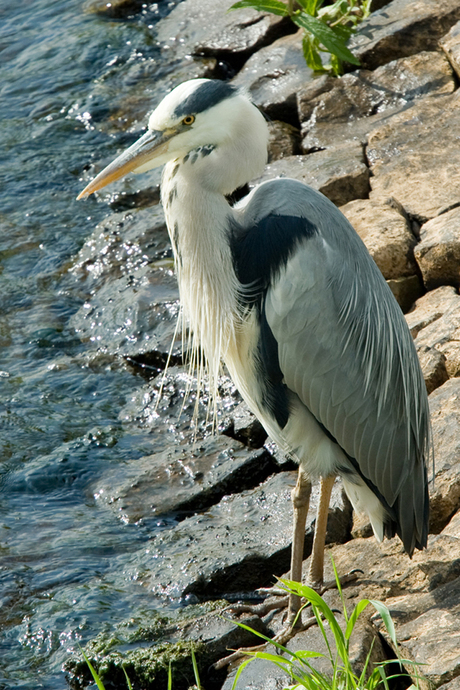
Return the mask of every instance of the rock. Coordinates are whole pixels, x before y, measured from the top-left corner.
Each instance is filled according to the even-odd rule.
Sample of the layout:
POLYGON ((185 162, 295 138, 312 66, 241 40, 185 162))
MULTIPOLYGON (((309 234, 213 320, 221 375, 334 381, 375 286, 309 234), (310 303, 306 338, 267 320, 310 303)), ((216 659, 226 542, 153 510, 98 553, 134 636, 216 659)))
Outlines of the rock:
POLYGON ((107 283, 70 318, 70 325, 81 339, 87 341, 103 352, 129 357, 143 358, 146 364, 145 356, 154 351, 158 353, 158 367, 163 369, 168 355, 174 343, 173 352, 176 358, 180 358, 181 352, 180 333, 175 340, 177 319, 179 311, 177 283, 171 268, 164 269, 160 267, 155 270, 147 264, 134 275, 123 276, 107 283))
POLYGON ((242 442, 246 445, 252 448, 258 448, 263 446, 267 436, 267 434, 259 421, 249 409, 244 401, 231 412, 231 425, 228 430, 223 431, 228 435, 242 442))
POLYGON ((429 400, 433 431, 433 442, 435 462, 435 474, 434 487, 431 491, 430 506, 430 531, 437 532, 442 530, 460 506, 460 379, 450 379, 430 395, 429 400))
POLYGON ((266 180, 278 177, 288 177, 300 180, 323 193, 338 206, 343 205, 354 199, 367 197, 369 186, 369 171, 364 162, 362 150, 360 144, 348 144, 348 145, 327 151, 322 151, 305 156, 290 156, 269 164, 260 178, 254 181, 254 185, 266 180))
POLYGON ((357 34, 351 37, 349 48, 360 61, 364 68, 373 69, 394 59, 412 55, 427 50, 435 50, 439 39, 460 19, 460 7, 457 0, 394 0, 383 8, 373 13, 359 25, 357 34))
POLYGON ((107 0, 87 0, 83 5, 83 9, 85 12, 101 14, 111 18, 124 19, 133 14, 141 11, 145 4, 144 0, 111 0, 111 2, 107 2, 107 0))
POLYGON ((283 120, 295 123, 297 119, 297 92, 304 84, 313 78, 313 71, 307 67, 303 53, 302 46, 303 30, 295 34, 282 37, 270 45, 261 49, 251 56, 242 69, 232 81, 236 86, 247 88, 254 103, 266 113, 270 118, 283 120))
MULTIPOLYGON (((190 688, 195 678, 191 653, 193 647, 201 681, 208 687, 219 687, 225 677, 225 673, 213 671, 212 664, 227 654, 229 649, 257 644, 260 639, 253 633, 238 626, 226 616, 219 615, 218 604, 213 606, 195 606, 195 617, 190 621, 190 613, 178 613, 174 622, 169 618, 152 616, 154 622, 136 629, 137 620, 132 618, 124 629, 118 628, 116 637, 101 634, 84 647, 85 654, 98 669, 98 673, 106 687, 123 688, 126 684, 125 669, 132 685, 150 690, 168 687, 168 668, 170 664, 175 688, 190 688), (126 627, 131 633, 126 635, 126 627)), ((74 655, 65 662, 65 670, 70 676, 69 683, 74 687, 80 687, 92 680, 86 661, 79 655, 74 655)), ((241 622, 257 632, 268 634, 267 628, 257 615, 244 616, 241 622)))
POLYGON ((415 258, 420 268, 426 288, 431 290, 442 285, 450 285, 460 288, 460 208, 456 207, 434 218, 423 225, 420 230, 420 241, 415 250, 415 258))
POLYGON ((440 41, 440 46, 444 51, 457 75, 460 77, 460 20, 451 29, 440 41))
MULTIPOLYGON (((403 658, 413 662, 416 666, 409 664, 405 665, 407 671, 422 690, 440 686, 460 675, 460 655, 458 641, 460 634, 460 576, 452 581, 422 595, 408 595, 393 602, 387 602, 395 624, 400 653, 403 658), (399 623, 400 618, 404 619, 405 614, 412 618, 406 622, 399 623), (442 634, 440 644, 440 630, 442 634)), ((457 549, 460 545, 457 538, 457 549)))
POLYGON ((414 339, 421 330, 438 319, 445 313, 451 309, 460 309, 460 298, 453 287, 445 286, 429 292, 417 301, 413 310, 406 315, 406 319, 412 335, 414 339))
POLYGON ((299 118, 301 123, 302 147, 304 152, 335 146, 344 141, 359 141, 366 144, 369 133, 378 126, 383 124, 393 114, 405 109, 411 104, 429 95, 451 94, 456 88, 453 72, 445 56, 435 52, 423 52, 413 56, 396 60, 373 71, 359 70, 351 74, 347 74, 338 80, 333 80, 329 77, 312 85, 308 84, 299 93, 298 100, 299 118))
POLYGON ((149 431, 155 427, 155 452, 161 452, 183 446, 191 449, 212 433, 219 432, 229 428, 232 422, 233 410, 241 404, 241 398, 229 376, 221 376, 219 380, 218 393, 219 398, 214 408, 206 380, 203 381, 199 395, 197 389, 197 379, 190 371, 188 364, 180 366, 171 366, 171 361, 168 367, 147 384, 132 392, 126 404, 120 411, 119 418, 123 423, 145 428, 149 431))
POLYGON ((446 367, 446 359, 445 355, 434 348, 430 347, 418 347, 417 352, 425 381, 428 394, 432 393, 437 388, 447 381, 449 377, 446 367))
MULTIPOLYGON (((193 594, 199 597, 220 596, 225 593, 246 592, 252 588, 273 583, 274 575, 283 573, 289 566, 292 525, 291 491, 296 481, 296 472, 281 472, 268 479, 256 489, 224 497, 219 503, 203 513, 184 519, 180 524, 159 534, 152 539, 141 563, 135 564, 145 572, 149 572, 149 586, 155 596, 167 596, 174 599, 193 594)), ((336 483, 331 503, 328 530, 337 539, 340 532, 343 540, 349 529, 348 505, 344 505, 341 486, 336 483)), ((312 530, 320 488, 314 486, 307 523, 306 540, 307 547, 311 548, 312 530)))
POLYGON ((424 99, 410 108, 390 118, 387 124, 370 133, 367 155, 372 174, 370 180, 372 190, 370 196, 374 201, 394 197, 411 217, 424 222, 447 211, 460 202, 460 151, 457 144, 460 133, 459 91, 452 96, 444 96, 424 99))
POLYGON ((287 123, 279 121, 273 121, 268 123, 269 129, 268 160, 270 162, 286 157, 295 155, 299 152, 300 146, 300 135, 298 129, 287 123))
POLYGON ((416 241, 410 229, 407 219, 395 208, 390 204, 379 204, 367 199, 359 199, 348 203, 340 209, 348 219, 360 236, 383 275, 386 279, 397 278, 414 275, 416 271, 416 266, 413 256, 413 251, 416 241))
POLYGON ((387 280, 387 283, 404 314, 405 313, 410 310, 415 302, 421 295, 423 291, 421 283, 417 275, 392 279, 387 280))
POLYGON ((184 0, 175 7, 168 16, 161 20, 157 26, 157 38, 160 44, 175 56, 199 55, 216 57, 221 60, 243 62, 253 53, 282 35, 294 29, 285 18, 248 9, 227 12, 232 3, 225 0, 184 0))
POLYGON ((168 514, 182 514, 205 509, 221 500, 225 494, 236 493, 252 488, 276 471, 276 465, 268 452, 263 449, 251 451, 234 439, 220 435, 207 438, 200 442, 170 448, 162 452, 130 461, 129 466, 120 468, 117 474, 111 473, 106 475, 103 482, 97 485, 95 493, 99 499, 104 499, 124 522, 131 523, 147 520, 168 514))
MULTIPOLYGON (((80 251, 71 272, 79 280, 87 295, 85 303, 71 319, 71 325, 82 339, 92 342, 95 346, 108 353, 136 357, 155 351, 161 353, 163 362, 173 343, 178 311, 178 291, 176 278, 173 274, 173 261, 170 257, 170 247, 162 207, 153 207, 114 214, 97 226, 93 234, 80 251)), ((179 355, 181 347, 178 336, 173 354, 179 355)))
POLYGON ((144 209, 124 211, 107 216, 102 222, 98 224, 92 234, 86 241, 76 258, 70 272, 88 293, 92 293, 112 279, 135 274, 148 263, 161 262, 170 252, 170 243, 162 207, 158 205, 144 209))
POLYGON ((458 376, 460 372, 460 349, 459 345, 460 335, 460 313, 457 308, 452 308, 445 312, 438 318, 421 330, 419 332, 415 340, 415 344, 418 349, 424 347, 433 347, 445 355, 446 359, 445 366, 450 377, 458 376))

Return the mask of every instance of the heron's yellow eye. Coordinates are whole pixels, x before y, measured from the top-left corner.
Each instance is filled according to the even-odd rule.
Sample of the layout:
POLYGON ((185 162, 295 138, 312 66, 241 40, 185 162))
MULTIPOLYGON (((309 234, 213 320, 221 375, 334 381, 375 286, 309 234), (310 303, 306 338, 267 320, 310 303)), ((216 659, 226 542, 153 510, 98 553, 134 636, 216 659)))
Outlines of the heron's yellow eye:
POLYGON ((182 121, 183 124, 189 126, 193 124, 195 120, 195 116, 191 115, 187 115, 182 121))

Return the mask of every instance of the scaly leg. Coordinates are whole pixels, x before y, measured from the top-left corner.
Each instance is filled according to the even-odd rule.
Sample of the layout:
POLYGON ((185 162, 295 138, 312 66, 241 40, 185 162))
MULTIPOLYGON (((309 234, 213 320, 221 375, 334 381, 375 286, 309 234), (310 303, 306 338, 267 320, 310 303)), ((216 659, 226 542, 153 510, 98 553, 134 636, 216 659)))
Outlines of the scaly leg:
POLYGON ((335 480, 335 475, 321 478, 320 495, 316 518, 314 535, 308 580, 307 584, 318 591, 322 589, 323 583, 324 559, 324 551, 331 494, 335 480))
MULTIPOLYGON (((294 515, 293 524, 293 533, 291 557, 291 562, 290 579, 297 582, 301 582, 306 522, 309 505, 311 490, 311 482, 300 466, 296 485, 291 494, 294 515)), ((296 595, 291 593, 289 597, 288 619, 289 626, 293 624, 300 608, 301 604, 300 598, 296 595)))

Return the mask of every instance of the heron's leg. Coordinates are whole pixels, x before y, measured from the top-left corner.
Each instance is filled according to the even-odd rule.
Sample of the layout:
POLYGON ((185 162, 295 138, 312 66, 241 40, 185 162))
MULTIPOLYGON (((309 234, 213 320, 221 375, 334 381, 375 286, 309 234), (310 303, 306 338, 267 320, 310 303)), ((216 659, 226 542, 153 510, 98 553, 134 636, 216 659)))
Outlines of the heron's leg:
POLYGON ((333 486, 335 481, 335 475, 321 478, 320 495, 316 518, 314 535, 308 580, 308 584, 315 589, 320 590, 323 584, 324 556, 324 551, 330 500, 333 486))
MULTIPOLYGON (((294 515, 293 524, 293 530, 290 577, 292 581, 301 582, 302 576, 302 568, 306 523, 311 491, 311 483, 308 477, 300 466, 296 485, 291 494, 294 515)), ((301 605, 300 598, 292 592, 289 597, 288 620, 290 625, 293 624, 301 605)))

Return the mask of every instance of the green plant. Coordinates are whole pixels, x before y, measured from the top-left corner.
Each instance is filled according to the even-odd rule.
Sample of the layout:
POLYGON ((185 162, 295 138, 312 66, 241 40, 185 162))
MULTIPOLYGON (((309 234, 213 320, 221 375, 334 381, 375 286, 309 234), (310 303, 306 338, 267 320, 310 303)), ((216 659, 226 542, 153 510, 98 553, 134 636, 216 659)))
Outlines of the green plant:
POLYGON ((252 8, 262 12, 266 12, 281 16, 288 16, 294 24, 303 29, 303 52, 307 65, 316 72, 331 72, 337 76, 343 73, 343 63, 347 62, 359 66, 360 62, 347 47, 347 43, 350 37, 356 30, 357 25, 370 14, 370 7, 372 0, 337 0, 331 4, 324 7, 324 0, 288 0, 284 2, 280 0, 240 0, 231 6, 230 10, 245 8, 252 8), (330 63, 324 65, 321 58, 321 52, 330 53, 330 63))
MULTIPOLYGON (((80 649, 81 653, 89 669, 98 689, 99 690, 106 690, 98 674, 88 658, 81 648, 80 649)), ((123 666, 123 670, 126 678, 128 690, 133 690, 130 680, 128 676, 124 667, 123 666)))
MULTIPOLYGON (((94 668, 84 651, 80 647, 80 651, 89 669, 98 689, 99 690, 106 690, 97 672, 94 668)), ((202 690, 196 658, 193 646, 191 646, 191 655, 193 668, 195 679, 195 684, 194 688, 197 690, 202 690)), ((169 661, 168 674, 168 681, 167 690, 172 690, 172 670, 171 661, 169 661)), ((123 670, 126 678, 128 690, 133 690, 132 685, 123 665, 123 670)))
MULTIPOLYGON (((380 601, 364 599, 357 604, 352 613, 348 615, 338 576, 333 563, 337 584, 342 602, 345 630, 341 628, 334 614, 323 598, 311 588, 296 582, 284 580, 280 581, 286 590, 297 594, 307 600, 305 606, 310 605, 326 645, 327 654, 310 651, 301 651, 293 652, 260 633, 252 632, 277 648, 278 654, 261 651, 246 652, 248 658, 239 667, 231 690, 236 688, 239 677, 247 665, 257 658, 267 660, 284 670, 294 684, 290 686, 290 690, 300 690, 304 687, 308 690, 375 690, 380 687, 384 690, 389 690, 388 680, 404 675, 401 664, 414 665, 413 662, 398 658, 402 672, 388 677, 384 668, 395 661, 380 662, 370 669, 371 648, 365 661, 364 666, 359 676, 353 670, 349 655, 350 638, 359 617, 370 603, 381 617, 396 651, 397 643, 394 625, 388 608, 380 601), (320 657, 328 658, 331 665, 331 674, 321 673, 311 665, 311 659, 320 657), (336 647, 334 652, 326 632, 328 626, 336 647)), ((251 630, 248 626, 238 623, 243 628, 251 630)))

